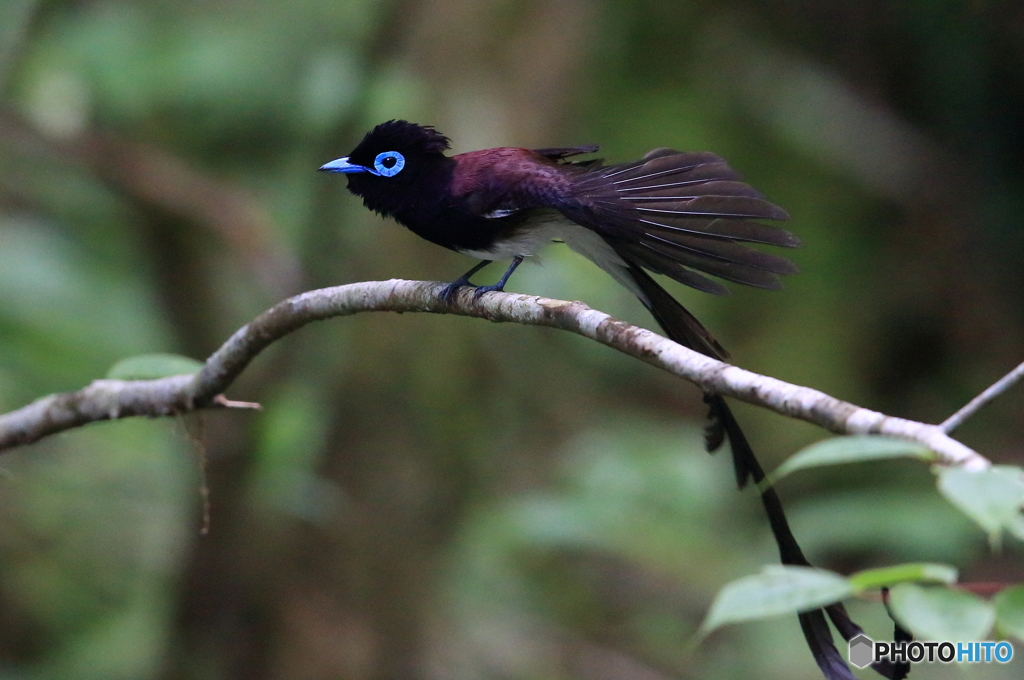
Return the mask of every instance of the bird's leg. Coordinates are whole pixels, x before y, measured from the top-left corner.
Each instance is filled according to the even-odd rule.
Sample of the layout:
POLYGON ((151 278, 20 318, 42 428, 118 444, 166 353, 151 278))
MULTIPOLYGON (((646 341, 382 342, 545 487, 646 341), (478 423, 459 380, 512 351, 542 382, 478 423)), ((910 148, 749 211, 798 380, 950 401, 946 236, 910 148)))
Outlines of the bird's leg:
POLYGON ((493 262, 490 260, 483 260, 459 278, 444 287, 438 296, 442 301, 446 302, 461 288, 470 285, 470 278, 476 273, 493 262))
POLYGON ((474 291, 474 299, 479 299, 484 293, 495 291, 503 291, 505 285, 510 276, 523 261, 524 256, 515 256, 505 273, 497 283, 492 285, 477 287, 474 291))

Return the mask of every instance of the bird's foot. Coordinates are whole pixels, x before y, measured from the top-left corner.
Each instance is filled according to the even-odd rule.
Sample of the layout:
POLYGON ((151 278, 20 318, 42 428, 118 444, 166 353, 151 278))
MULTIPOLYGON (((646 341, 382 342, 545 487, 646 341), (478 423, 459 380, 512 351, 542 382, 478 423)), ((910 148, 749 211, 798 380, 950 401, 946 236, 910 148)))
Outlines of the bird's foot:
POLYGON ((477 287, 474 291, 474 300, 478 300, 483 295, 489 292, 503 292, 506 283, 511 275, 522 262, 524 258, 523 256, 515 256, 504 274, 498 282, 492 285, 477 287))
POLYGON ((473 292, 473 300, 479 300, 480 297, 489 292, 503 292, 504 288, 503 281, 492 285, 481 286, 477 286, 473 292))
POLYGON ((471 285, 468 277, 464 276, 448 284, 443 287, 438 296, 441 301, 445 303, 450 303, 461 288, 471 285))
MULTIPOLYGON (((484 260, 475 266, 458 279, 447 285, 439 292, 439 299, 447 305, 451 302, 459 289, 467 286, 471 286, 470 280, 473 275, 492 262, 489 260, 484 260)), ((504 284, 504 278, 500 283, 504 284)))

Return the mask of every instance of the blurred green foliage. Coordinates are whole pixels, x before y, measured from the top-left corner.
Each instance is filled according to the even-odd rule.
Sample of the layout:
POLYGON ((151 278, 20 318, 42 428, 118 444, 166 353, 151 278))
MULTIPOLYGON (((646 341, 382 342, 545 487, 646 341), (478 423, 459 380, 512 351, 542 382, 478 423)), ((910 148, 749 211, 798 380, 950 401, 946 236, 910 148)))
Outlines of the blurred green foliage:
MULTIPOLYGON (((460 151, 498 145, 549 146, 599 142, 609 161, 630 160, 657 146, 717 151, 793 218, 790 227, 806 243, 785 294, 740 289, 724 300, 678 291, 744 366, 896 415, 937 423, 1024 357, 1024 143, 1024 14, 1015 2, 592 1, 334 0, 202 2, 0 0, 0 411, 53 392, 78 388, 127 356, 166 352, 204 358, 237 327, 280 298, 316 286, 387 277, 454 279, 469 263, 367 213, 337 179, 314 169, 349 150, 373 123, 403 117, 438 126, 460 151)), ((702 405, 695 389, 578 337, 456 318, 378 315, 319 324, 281 342, 253 365, 230 396, 260 401, 265 411, 92 426, 5 454, 0 461, 0 678, 432 678, 819 677, 793 617, 722 629, 687 656, 685 648, 721 585, 777 560, 755 494, 734 492, 728 459, 701 451, 702 405), (212 533, 200 536, 203 485, 212 500, 212 533)), ((1017 543, 990 555, 984 534, 938 496, 932 475, 913 460, 807 471, 780 485, 797 534, 814 563, 844 573, 901 562, 938 561, 958 566, 963 581, 1024 581, 1017 543)), ((539 266, 522 267, 510 289, 574 299, 649 327, 644 310, 588 263, 554 246, 539 266)), ((964 441, 1000 462, 1021 464, 1023 402, 1011 393, 963 426, 964 441)), ((768 467, 822 435, 810 427, 742 406, 737 410, 768 467)), ((851 613, 878 640, 892 633, 878 603, 854 602, 851 613)), ((918 667, 914 677, 952 678, 956 668, 918 667)), ((977 667, 979 677, 1019 677, 1016 668, 977 667)))

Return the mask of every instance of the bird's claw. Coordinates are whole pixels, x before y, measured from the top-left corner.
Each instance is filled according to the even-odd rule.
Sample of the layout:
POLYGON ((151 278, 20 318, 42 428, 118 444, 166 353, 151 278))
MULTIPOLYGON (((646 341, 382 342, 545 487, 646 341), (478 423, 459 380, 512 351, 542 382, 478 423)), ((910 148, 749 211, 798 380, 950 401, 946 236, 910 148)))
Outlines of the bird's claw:
POLYGON ((438 295, 438 298, 445 303, 450 303, 460 288, 462 288, 465 284, 456 285, 456 282, 444 286, 438 295))
POLYGON ((447 304, 451 302, 457 294, 460 289, 471 285, 467 277, 463 277, 444 286, 438 296, 441 301, 447 304))
POLYGON ((480 297, 489 292, 503 292, 503 286, 495 285, 488 285, 486 286, 480 286, 475 288, 473 295, 474 301, 479 300, 480 297))
MULTIPOLYGON (((457 281, 445 286, 437 296, 443 303, 450 303, 457 294, 459 290, 467 286, 472 287, 468 282, 457 281)), ((489 292, 502 292, 504 287, 496 285, 489 285, 485 286, 474 287, 473 294, 474 301, 479 300, 481 296, 489 292)))

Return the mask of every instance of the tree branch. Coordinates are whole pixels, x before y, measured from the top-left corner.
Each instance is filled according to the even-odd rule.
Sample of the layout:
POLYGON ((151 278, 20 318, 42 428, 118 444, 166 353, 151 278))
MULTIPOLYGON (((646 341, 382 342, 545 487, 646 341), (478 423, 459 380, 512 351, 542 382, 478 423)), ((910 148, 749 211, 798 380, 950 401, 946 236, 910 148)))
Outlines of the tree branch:
POLYGON ((814 390, 753 373, 701 355, 652 332, 610 317, 583 304, 510 293, 489 293, 474 301, 471 289, 464 289, 448 304, 437 298, 443 284, 400 280, 358 283, 311 291, 282 301, 233 334, 207 361, 199 373, 145 381, 98 380, 79 391, 49 396, 0 417, 0 450, 34 442, 46 436, 91 422, 140 415, 155 417, 185 413, 204 408, 230 408, 235 404, 219 397, 258 354, 271 343, 310 322, 367 311, 448 313, 491 320, 557 328, 582 335, 688 380, 705 390, 741 400, 816 424, 836 434, 879 434, 917 441, 935 451, 941 464, 980 469, 990 466, 990 461, 948 436, 939 426, 889 416, 844 402, 814 390))
POLYGON ((1011 387, 1024 376, 1024 364, 1023 362, 1006 375, 997 381, 943 422, 939 426, 947 435, 962 424, 979 410, 1011 387))

